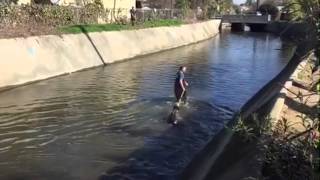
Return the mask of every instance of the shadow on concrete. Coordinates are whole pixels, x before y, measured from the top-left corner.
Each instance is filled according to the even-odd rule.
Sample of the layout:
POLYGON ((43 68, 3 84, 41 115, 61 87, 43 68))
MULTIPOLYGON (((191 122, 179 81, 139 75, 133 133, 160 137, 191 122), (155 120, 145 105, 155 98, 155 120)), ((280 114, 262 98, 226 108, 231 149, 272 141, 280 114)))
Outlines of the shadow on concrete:
POLYGON ((299 88, 309 91, 310 89, 300 82, 293 80, 292 82, 292 86, 293 85, 299 88))
POLYGON ((307 114, 309 115, 311 119, 316 119, 318 117, 317 114, 317 105, 311 107, 306 105, 307 104, 301 103, 296 101, 291 98, 286 97, 288 98, 285 99, 285 103, 290 106, 289 107, 295 111, 299 112, 303 114, 307 114))
POLYGON ((81 31, 87 38, 96 52, 100 59, 103 65, 106 65, 105 61, 102 56, 95 44, 92 39, 89 35, 89 32, 84 28, 85 27, 81 25, 77 25, 74 27, 78 27, 81 31))

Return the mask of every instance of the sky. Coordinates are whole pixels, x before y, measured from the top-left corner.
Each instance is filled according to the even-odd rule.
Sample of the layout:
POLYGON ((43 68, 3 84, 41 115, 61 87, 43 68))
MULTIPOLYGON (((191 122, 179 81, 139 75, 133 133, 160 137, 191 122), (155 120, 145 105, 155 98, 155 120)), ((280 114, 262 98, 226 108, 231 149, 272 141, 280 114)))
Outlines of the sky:
POLYGON ((240 4, 245 2, 247 0, 234 0, 232 1, 236 4, 240 4))

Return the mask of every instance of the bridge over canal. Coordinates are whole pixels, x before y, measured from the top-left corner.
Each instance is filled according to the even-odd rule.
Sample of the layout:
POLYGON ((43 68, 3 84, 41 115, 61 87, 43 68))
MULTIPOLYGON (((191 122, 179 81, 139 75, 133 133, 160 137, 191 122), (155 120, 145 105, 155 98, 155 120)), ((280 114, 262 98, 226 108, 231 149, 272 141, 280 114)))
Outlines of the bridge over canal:
POLYGON ((269 15, 256 15, 251 14, 249 15, 223 15, 221 19, 222 19, 221 22, 224 23, 230 23, 231 25, 232 30, 239 31, 243 31, 245 26, 245 25, 249 26, 251 31, 263 31, 266 25, 271 22, 271 16, 269 15))

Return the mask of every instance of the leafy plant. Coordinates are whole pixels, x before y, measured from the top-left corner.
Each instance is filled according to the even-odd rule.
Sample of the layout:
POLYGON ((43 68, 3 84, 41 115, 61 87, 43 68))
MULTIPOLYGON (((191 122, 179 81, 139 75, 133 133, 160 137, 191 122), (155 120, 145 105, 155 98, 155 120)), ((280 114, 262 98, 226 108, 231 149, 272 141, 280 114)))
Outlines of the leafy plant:
POLYGON ((249 141, 255 138, 256 138, 254 131, 255 130, 251 127, 245 124, 245 123, 241 116, 239 114, 238 118, 237 123, 232 129, 234 132, 243 137, 245 141, 249 141))
POLYGON ((317 0, 292 0, 286 2, 286 9, 290 15, 292 20, 304 20, 315 25, 319 20, 320 6, 320 2, 317 0))
POLYGON ((2 27, 11 27, 22 26, 20 27, 28 26, 32 27, 43 26, 57 26, 75 24, 86 24, 97 23, 100 16, 107 16, 108 11, 104 10, 101 0, 96 0, 92 3, 85 4, 83 8, 67 6, 60 6, 42 5, 34 4, 17 6, 13 6, 5 4, 0 6, 0 22, 2 27))
POLYGON ((261 5, 261 7, 260 5, 258 9, 263 15, 267 15, 270 14, 273 18, 273 19, 277 17, 279 13, 279 11, 277 7, 276 6, 276 5, 269 3, 265 3, 261 5))

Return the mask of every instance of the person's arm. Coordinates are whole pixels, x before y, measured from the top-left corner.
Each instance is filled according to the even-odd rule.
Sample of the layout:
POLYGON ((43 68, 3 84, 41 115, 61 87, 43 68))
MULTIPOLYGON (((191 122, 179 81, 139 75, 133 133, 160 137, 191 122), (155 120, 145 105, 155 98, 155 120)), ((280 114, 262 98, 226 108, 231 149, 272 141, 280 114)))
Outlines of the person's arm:
POLYGON ((184 85, 188 87, 189 85, 187 81, 185 79, 184 81, 184 85))
POLYGON ((182 86, 183 91, 185 91, 184 82, 184 81, 185 80, 181 79, 179 81, 181 88, 182 86))
POLYGON ((179 77, 180 75, 180 77, 179 81, 180 85, 184 92, 185 90, 185 84, 184 79, 184 75, 181 71, 179 77))

